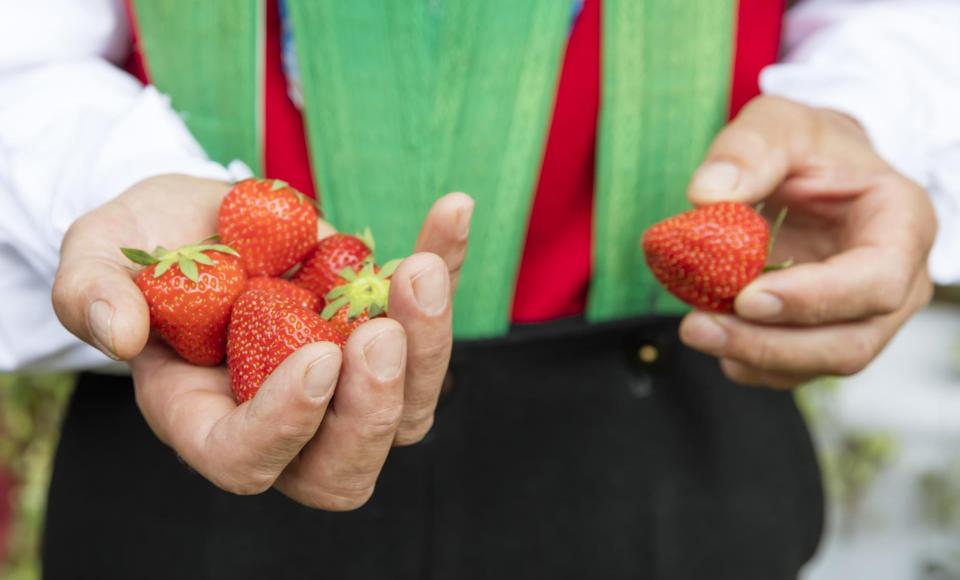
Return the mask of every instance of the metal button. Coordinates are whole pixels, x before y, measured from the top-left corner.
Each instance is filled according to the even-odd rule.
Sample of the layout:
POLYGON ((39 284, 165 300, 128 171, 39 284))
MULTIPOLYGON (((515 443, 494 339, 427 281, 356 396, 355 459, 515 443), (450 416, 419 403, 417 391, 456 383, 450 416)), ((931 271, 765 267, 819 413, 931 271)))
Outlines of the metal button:
POLYGON ((637 349, 637 359, 641 362, 648 365, 656 363, 660 356, 659 349, 655 346, 651 344, 644 344, 637 349))

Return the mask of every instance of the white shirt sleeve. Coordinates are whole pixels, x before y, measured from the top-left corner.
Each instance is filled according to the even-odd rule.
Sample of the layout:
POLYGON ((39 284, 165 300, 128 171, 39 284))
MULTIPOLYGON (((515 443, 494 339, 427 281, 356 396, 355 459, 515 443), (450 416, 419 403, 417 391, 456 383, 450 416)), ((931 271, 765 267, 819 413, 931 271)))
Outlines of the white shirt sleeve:
POLYGON ((760 77, 763 92, 846 113, 861 122, 879 153, 901 172, 928 189, 938 216, 939 229, 928 267, 935 282, 943 284, 960 283, 960 3, 956 0, 806 0, 788 13, 785 25, 785 62, 766 68, 760 77))
POLYGON ((145 87, 117 66, 127 54, 129 39, 121 0, 32 0, 28 2, 0 2, 0 22, 4 23, 4 34, 0 35, 0 273, 0 372, 21 369, 82 369, 107 363, 109 359, 69 334, 58 322, 51 305, 50 296, 61 239, 74 219, 106 202, 139 180, 162 173, 182 173, 201 177, 231 179, 231 173, 209 160, 164 96, 151 87, 145 87))

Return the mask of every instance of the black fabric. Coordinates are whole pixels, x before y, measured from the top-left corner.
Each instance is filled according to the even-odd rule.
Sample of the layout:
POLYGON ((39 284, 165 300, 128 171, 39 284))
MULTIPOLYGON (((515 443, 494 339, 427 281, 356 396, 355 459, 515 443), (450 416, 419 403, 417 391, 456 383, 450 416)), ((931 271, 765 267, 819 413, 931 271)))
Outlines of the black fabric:
POLYGON ((352 513, 328 513, 302 508, 274 491, 255 497, 236 497, 219 491, 192 472, 152 436, 136 408, 129 379, 83 374, 71 404, 55 464, 44 546, 44 576, 49 579, 289 578, 458 580, 528 578, 584 578, 666 580, 705 579, 768 580, 793 579, 815 550, 821 532, 823 503, 819 474, 807 430, 789 393, 735 386, 723 378, 715 361, 678 345, 676 319, 658 319, 589 326, 574 321, 518 330, 504 340, 458 345, 452 370, 454 387, 444 398, 433 430, 422 444, 392 451, 371 502, 352 513), (636 354, 646 344, 660 353, 654 363, 643 363, 636 354))

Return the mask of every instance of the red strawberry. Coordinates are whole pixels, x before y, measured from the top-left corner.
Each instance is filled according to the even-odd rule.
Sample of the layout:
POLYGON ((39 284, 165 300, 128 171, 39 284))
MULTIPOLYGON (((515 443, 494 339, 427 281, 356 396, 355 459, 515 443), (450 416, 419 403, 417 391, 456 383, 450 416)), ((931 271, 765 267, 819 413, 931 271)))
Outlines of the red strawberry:
POLYGON ((153 255, 141 250, 122 248, 123 254, 136 263, 147 266, 136 275, 135 282, 143 294, 149 307, 151 325, 180 356, 192 364, 211 366, 219 364, 225 356, 227 328, 233 304, 244 289, 247 279, 236 252, 230 247, 220 244, 201 244, 182 246, 173 252, 159 247, 153 255))
POLYGON ((317 210, 312 201, 280 180, 247 179, 236 184, 225 197, 219 209, 219 232, 223 243, 229 245, 238 251, 248 276, 277 276, 285 272, 302 260, 317 241, 317 210))
POLYGON ((280 278, 259 277, 248 279, 247 290, 263 290, 284 298, 300 307, 317 313, 322 305, 322 301, 318 296, 306 289, 296 285, 287 280, 280 278))
POLYGON ((237 301, 230 321, 227 342, 227 358, 232 390, 238 403, 242 403, 253 397, 269 374, 296 350, 305 345, 316 342, 331 342, 341 347, 346 339, 340 332, 316 313, 299 307, 284 298, 263 290, 248 290, 237 301))
POLYGON ((358 270, 360 264, 371 255, 374 245, 369 229, 358 236, 337 233, 320 240, 304 261, 303 265, 292 277, 293 282, 312 291, 319 296, 325 296, 333 287, 345 267, 353 267, 358 270))
POLYGON ((770 228, 762 216, 748 205, 731 202, 722 202, 682 213, 652 225, 643 235, 642 244, 647 263, 659 281, 673 294, 685 302, 699 309, 717 312, 732 312, 735 296, 763 271, 769 250, 770 228))
POLYGON ((357 272, 352 266, 344 268, 337 279, 334 288, 325 295, 326 305, 321 313, 322 317, 332 322, 345 336, 349 336, 356 327, 370 319, 387 314, 390 285, 390 279, 401 260, 392 260, 380 268, 371 260, 365 260, 357 272))

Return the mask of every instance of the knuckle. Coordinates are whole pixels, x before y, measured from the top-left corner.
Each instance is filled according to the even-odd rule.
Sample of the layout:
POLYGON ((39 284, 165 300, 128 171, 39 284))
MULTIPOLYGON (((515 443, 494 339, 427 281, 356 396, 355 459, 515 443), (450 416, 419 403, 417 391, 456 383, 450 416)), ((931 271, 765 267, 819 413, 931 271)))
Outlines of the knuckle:
POLYGON ((902 276, 894 272, 889 272, 885 277, 876 284, 872 302, 873 309, 879 314, 887 314, 892 313, 902 308, 907 299, 908 293, 909 281, 902 276))
POLYGON ((250 473, 239 477, 214 478, 212 481, 215 485, 226 492, 241 496, 257 495, 266 492, 273 484, 274 478, 264 474, 250 473))
POLYGON ((808 324, 817 325, 823 324, 831 319, 831 302, 821 297, 815 296, 808 309, 808 316, 806 321, 808 324))
POLYGON ((362 435, 366 438, 372 440, 377 440, 394 436, 402 417, 403 407, 402 403, 388 406, 376 411, 370 413, 366 415, 363 422, 362 435))
POLYGON ((81 290, 80 286, 83 281, 79 272, 61 267, 56 273, 52 290, 52 299, 54 307, 58 310, 64 308, 73 301, 81 294, 81 290))
POLYGON ((348 478, 337 478, 337 485, 333 486, 317 481, 305 485, 298 494, 297 501, 305 506, 326 511, 343 512, 352 511, 364 506, 372 496, 375 488, 375 479, 363 477, 350 477, 348 478))
POLYGON ((874 309, 877 314, 889 314, 898 310, 903 306, 906 296, 906 290, 898 283, 886 283, 881 285, 877 294, 874 300, 874 309))
POLYGON ((773 340, 768 335, 760 334, 755 341, 751 342, 746 350, 742 355, 743 360, 751 366, 763 369, 768 369, 775 365, 776 353, 776 347, 773 343, 773 340))
POLYGON ((877 354, 877 349, 875 345, 875 341, 861 333, 858 333, 851 337, 845 343, 844 349, 838 349, 842 354, 835 362, 832 369, 833 373, 842 376, 851 376, 860 372, 865 369, 877 354))
POLYGON ((432 413, 425 418, 414 422, 401 424, 397 431, 394 442, 395 446, 407 446, 416 444, 422 441, 432 428, 434 422, 434 418, 432 413))
POLYGON ((316 426, 311 423, 303 421, 298 421, 294 422, 283 422, 277 425, 277 434, 282 441, 304 441, 313 436, 316 430, 316 426))
POLYGON ((829 321, 833 318, 832 311, 832 306, 834 301, 825 295, 825 289, 822 284, 811 281, 802 285, 804 295, 796 297, 797 303, 797 309, 799 313, 798 319, 803 323, 810 325, 818 325, 823 324, 829 321))
POLYGON ((765 158, 771 149, 768 139, 762 132, 755 128, 747 126, 740 126, 734 125, 727 129, 718 140, 718 146, 724 150, 736 152, 738 158, 765 158))
POLYGON ((435 374, 442 374, 447 368, 449 361, 451 349, 451 342, 448 340, 442 340, 438 341, 433 340, 426 341, 422 344, 417 344, 412 354, 417 366, 422 373, 435 374))

